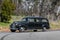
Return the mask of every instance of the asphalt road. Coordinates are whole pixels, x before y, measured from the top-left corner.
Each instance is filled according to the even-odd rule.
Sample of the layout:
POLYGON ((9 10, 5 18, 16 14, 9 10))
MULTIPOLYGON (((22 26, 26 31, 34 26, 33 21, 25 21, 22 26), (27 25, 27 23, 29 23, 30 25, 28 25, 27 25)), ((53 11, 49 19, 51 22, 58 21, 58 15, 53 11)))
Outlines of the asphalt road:
POLYGON ((0 40, 60 40, 60 31, 50 31, 46 32, 23 32, 17 33, 15 32, 16 33, 8 32, 0 32, 0 40))

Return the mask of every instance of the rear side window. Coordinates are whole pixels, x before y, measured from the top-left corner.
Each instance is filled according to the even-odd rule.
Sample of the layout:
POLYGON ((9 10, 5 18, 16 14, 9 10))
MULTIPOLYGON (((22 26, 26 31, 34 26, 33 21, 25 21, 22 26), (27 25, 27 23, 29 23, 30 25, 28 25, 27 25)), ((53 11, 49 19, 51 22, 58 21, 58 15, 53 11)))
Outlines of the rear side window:
POLYGON ((49 22, 45 19, 40 20, 43 22, 49 22))

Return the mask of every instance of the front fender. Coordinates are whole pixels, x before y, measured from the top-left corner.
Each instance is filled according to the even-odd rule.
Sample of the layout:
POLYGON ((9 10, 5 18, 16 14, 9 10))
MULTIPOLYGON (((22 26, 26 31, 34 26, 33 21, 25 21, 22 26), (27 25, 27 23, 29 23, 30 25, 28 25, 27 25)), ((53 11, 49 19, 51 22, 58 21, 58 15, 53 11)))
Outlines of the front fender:
POLYGON ((10 27, 10 29, 16 30, 16 28, 15 24, 11 24, 10 27))

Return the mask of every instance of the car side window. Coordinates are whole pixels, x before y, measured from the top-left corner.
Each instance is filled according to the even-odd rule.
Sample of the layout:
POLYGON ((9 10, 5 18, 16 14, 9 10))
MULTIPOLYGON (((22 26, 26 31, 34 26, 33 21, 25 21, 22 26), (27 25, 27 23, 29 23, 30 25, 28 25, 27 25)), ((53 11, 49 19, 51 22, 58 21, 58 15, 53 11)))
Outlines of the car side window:
POLYGON ((34 19, 28 18, 28 22, 34 22, 34 19))
POLYGON ((40 22, 40 20, 38 19, 36 19, 36 22, 40 22))
POLYGON ((36 19, 36 22, 40 22, 41 20, 40 19, 36 19))

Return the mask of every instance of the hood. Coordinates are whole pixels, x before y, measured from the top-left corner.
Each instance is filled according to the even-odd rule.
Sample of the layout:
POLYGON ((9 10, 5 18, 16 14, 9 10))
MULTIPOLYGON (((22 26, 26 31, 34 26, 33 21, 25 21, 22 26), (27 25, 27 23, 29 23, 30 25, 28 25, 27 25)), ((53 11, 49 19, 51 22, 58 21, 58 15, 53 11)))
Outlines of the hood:
POLYGON ((25 24, 27 22, 21 21, 15 21, 14 23, 19 25, 20 24, 25 24))

